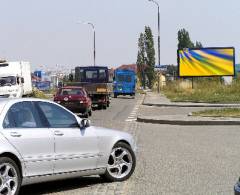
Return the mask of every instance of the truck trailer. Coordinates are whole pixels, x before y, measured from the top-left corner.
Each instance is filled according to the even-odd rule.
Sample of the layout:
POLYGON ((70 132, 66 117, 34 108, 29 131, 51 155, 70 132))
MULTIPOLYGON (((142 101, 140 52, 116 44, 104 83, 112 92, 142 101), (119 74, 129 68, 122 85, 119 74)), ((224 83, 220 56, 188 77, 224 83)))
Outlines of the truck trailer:
POLYGON ((112 83, 110 83, 109 78, 109 72, 108 67, 98 66, 91 66, 85 67, 87 66, 83 66, 79 67, 75 67, 75 82, 67 85, 74 85, 84 87, 87 91, 92 100, 92 104, 93 106, 97 106, 100 108, 106 109, 110 104, 110 96, 112 92, 112 83))

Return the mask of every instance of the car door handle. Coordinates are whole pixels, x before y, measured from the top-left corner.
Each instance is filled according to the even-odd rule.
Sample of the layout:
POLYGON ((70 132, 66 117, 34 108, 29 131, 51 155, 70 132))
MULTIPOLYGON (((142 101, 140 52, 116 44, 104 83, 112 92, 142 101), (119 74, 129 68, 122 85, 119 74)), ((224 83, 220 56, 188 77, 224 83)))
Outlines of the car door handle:
POLYGON ((12 132, 9 134, 13 137, 21 137, 21 134, 17 132, 12 132))
POLYGON ((65 134, 60 131, 56 131, 53 133, 57 136, 63 136, 65 134))

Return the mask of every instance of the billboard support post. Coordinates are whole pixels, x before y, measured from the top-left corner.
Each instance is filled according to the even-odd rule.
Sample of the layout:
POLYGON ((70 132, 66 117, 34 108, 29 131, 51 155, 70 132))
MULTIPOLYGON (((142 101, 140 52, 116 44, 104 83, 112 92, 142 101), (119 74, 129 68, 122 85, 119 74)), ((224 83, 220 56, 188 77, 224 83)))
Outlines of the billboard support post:
POLYGON ((192 89, 194 89, 194 77, 192 77, 192 89))

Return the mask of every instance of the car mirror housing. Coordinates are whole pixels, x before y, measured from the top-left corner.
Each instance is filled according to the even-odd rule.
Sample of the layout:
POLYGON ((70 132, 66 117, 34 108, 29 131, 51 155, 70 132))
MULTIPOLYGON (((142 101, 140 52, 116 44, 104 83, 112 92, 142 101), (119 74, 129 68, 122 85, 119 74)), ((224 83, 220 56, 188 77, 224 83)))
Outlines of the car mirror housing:
POLYGON ((90 120, 86 119, 82 119, 80 123, 80 127, 86 129, 84 128, 90 127, 90 120))

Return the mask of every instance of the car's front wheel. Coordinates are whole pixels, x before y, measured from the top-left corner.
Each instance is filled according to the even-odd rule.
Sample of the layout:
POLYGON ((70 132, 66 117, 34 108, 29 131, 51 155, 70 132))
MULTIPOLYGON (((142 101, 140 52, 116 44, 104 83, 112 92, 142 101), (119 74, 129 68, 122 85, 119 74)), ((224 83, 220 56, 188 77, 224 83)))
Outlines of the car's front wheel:
POLYGON ((5 157, 0 157, 0 194, 7 195, 16 195, 20 192, 19 191, 21 184, 21 178, 19 169, 15 162, 9 158, 5 157))
POLYGON ((108 162, 106 171, 104 175, 100 175, 106 180, 112 182, 119 181, 123 181, 128 179, 133 173, 135 169, 136 163, 136 158, 134 153, 132 149, 128 144, 122 142, 118 142, 113 148, 110 155, 108 162))

